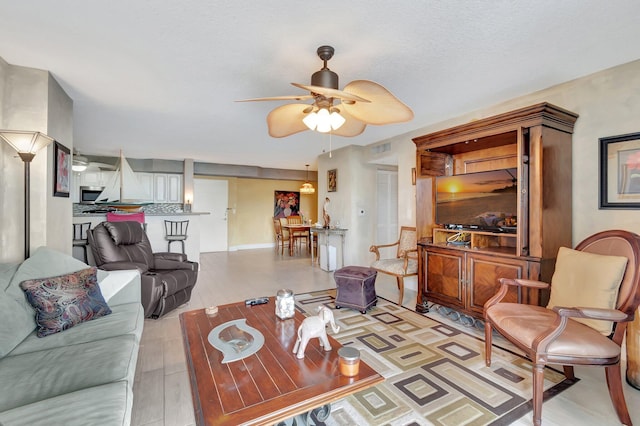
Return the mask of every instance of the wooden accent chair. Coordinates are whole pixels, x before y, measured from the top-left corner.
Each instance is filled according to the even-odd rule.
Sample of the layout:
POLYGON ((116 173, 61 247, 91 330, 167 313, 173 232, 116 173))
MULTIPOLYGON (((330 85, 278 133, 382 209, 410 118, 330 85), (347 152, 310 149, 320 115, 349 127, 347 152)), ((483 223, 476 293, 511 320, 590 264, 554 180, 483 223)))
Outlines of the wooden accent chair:
POLYGON ((370 267, 380 272, 395 276, 397 280, 397 284, 399 291, 399 300, 398 304, 402 305, 404 293, 404 277, 417 275, 418 270, 417 249, 417 232, 415 227, 408 227, 401 227, 398 241, 390 244, 376 245, 372 245, 369 250, 375 254, 375 260, 370 267), (397 247, 396 257, 388 259, 380 259, 380 255, 379 248, 398 246, 397 247))
POLYGON ((565 376, 569 379, 574 379, 573 365, 595 365, 604 366, 610 397, 620 421, 626 425, 632 425, 623 394, 620 360, 622 343, 628 322, 633 320, 640 301, 640 236, 627 231, 612 230, 596 233, 583 241, 573 250, 564 247, 559 250, 554 274, 551 281, 551 295, 547 307, 501 302, 511 286, 547 289, 549 284, 537 281, 518 279, 500 279, 501 286, 495 296, 484 304, 486 365, 491 366, 491 350, 492 330, 496 330, 526 354, 533 364, 533 423, 540 426, 543 394, 544 368, 546 364, 558 364, 563 366, 565 376))

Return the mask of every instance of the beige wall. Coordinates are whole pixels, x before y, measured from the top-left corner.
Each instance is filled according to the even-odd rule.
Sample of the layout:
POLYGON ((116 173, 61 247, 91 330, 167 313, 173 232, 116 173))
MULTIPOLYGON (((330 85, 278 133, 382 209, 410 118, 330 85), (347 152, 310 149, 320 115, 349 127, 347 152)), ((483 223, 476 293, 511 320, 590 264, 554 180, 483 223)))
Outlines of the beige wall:
MULTIPOLYGON (((274 209, 274 191, 298 191, 304 181, 275 180, 236 178, 215 178, 229 181, 229 205, 230 211, 228 225, 228 242, 229 250, 264 247, 274 245, 274 232, 272 220, 274 209)), ((312 219, 315 223, 317 219, 317 192, 312 195, 300 195, 301 212, 308 218, 312 219)), ((317 182, 311 182, 317 189, 317 182)))
POLYGON ((470 113, 466 114, 379 142, 373 145, 390 144, 390 149, 379 155, 372 154, 370 147, 348 147, 321 155, 318 162, 319 190, 318 198, 322 201, 328 195, 331 199, 332 217, 340 220, 342 225, 349 228, 346 245, 345 262, 364 266, 372 261, 367 249, 375 234, 375 174, 376 164, 398 164, 398 217, 400 225, 415 226, 416 209, 415 188, 411 183, 411 170, 415 165, 415 148, 412 138, 482 118, 541 102, 549 102, 579 114, 573 137, 573 237, 574 245, 592 233, 605 229, 620 228, 640 233, 640 210, 598 210, 599 179, 598 174, 598 138, 640 131, 640 60, 555 86, 470 113), (338 192, 327 193, 325 178, 327 170, 338 168, 338 192), (354 214, 360 206, 367 207, 367 213, 363 218, 354 214))
MULTIPOLYGON (((598 138, 640 131, 640 60, 639 60, 498 104, 383 141, 376 144, 390 143, 392 149, 381 158, 371 156, 369 147, 348 147, 319 156, 317 191, 314 196, 302 196, 303 211, 312 213, 315 222, 325 196, 330 195, 332 216, 348 229, 346 261, 356 264, 367 264, 369 260, 367 249, 375 232, 375 162, 398 165, 399 187, 398 219, 401 225, 415 225, 415 189, 410 183, 411 168, 415 166, 415 147, 410 138, 543 101, 549 102, 579 114, 573 139, 573 236, 574 244, 595 231, 613 228, 621 228, 640 232, 639 212, 635 210, 598 210, 598 138), (338 192, 326 192, 326 170, 338 168, 338 192), (365 216, 357 216, 360 206, 368 211, 365 216)), ((0 120, 2 128, 26 128, 48 132, 71 149, 71 101, 45 71, 11 66, 0 60, 0 120), (51 102, 63 112, 53 113, 51 102), (55 100, 48 99, 51 91, 55 100)), ((229 225, 229 248, 259 246, 271 243, 274 239, 270 222, 274 190, 297 190, 303 182, 253 179, 229 179, 229 205, 237 210, 229 225)), ((0 261, 20 260, 22 241, 22 165, 9 147, 0 146, 0 212, 1 218, 0 261)), ((46 155, 36 155, 32 168, 32 189, 36 204, 32 209, 45 209, 44 219, 38 218, 32 247, 42 243, 60 248, 64 251, 70 251, 70 233, 65 228, 50 232, 46 223, 62 223, 64 227, 71 226, 69 199, 51 199, 50 172, 46 170, 54 148, 49 147, 46 155)))
MULTIPOLYGON (((71 150, 73 146, 72 133, 72 101, 47 71, 11 65, 0 59, 0 129, 41 131, 58 140, 71 150)), ((53 146, 51 145, 37 154, 30 166, 31 216, 31 249, 45 245, 70 253, 72 236, 71 231, 71 202, 69 198, 53 197, 53 146)), ((18 261, 23 259, 24 211, 24 203, 23 164, 11 147, 4 143, 0 143, 0 262, 18 261)))
MULTIPOLYGON (((622 65, 520 97, 512 100, 426 127, 420 130, 393 139, 402 142, 408 141, 413 137, 541 102, 549 102, 579 114, 574 130, 573 139, 573 212, 572 225, 574 245, 586 237, 598 231, 617 228, 629 230, 640 233, 640 212, 636 210, 598 210, 599 182, 598 169, 599 161, 598 142, 599 138, 636 132, 640 131, 640 59, 627 64, 622 65)), ((402 204, 415 206, 415 197, 406 192, 402 204)), ((400 176, 408 172, 399 170, 400 176)))

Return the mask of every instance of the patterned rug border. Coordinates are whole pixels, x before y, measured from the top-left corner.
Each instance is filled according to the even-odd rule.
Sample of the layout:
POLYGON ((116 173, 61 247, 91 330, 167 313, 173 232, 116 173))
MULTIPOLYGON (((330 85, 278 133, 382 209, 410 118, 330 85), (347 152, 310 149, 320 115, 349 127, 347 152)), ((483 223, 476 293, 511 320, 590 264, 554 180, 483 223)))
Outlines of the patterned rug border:
MULTIPOLYGON (((313 300, 314 306, 325 305, 336 311, 335 302, 336 288, 328 288, 330 289, 319 290, 297 294, 295 295, 296 299, 295 308, 307 317, 316 313, 304 308, 304 300, 313 300), (323 295, 327 297, 326 300, 322 300, 323 295)), ((499 426, 508 425, 532 411, 533 403, 531 397, 527 400, 525 396, 520 404, 506 411, 502 416, 484 423, 484 419, 480 418, 465 424, 474 425, 484 425, 499 426)), ((388 304, 405 312, 417 315, 417 318, 423 318, 438 324, 462 334, 468 338, 472 338, 477 342, 484 344, 484 339, 463 328, 468 327, 464 324, 459 324, 463 327, 455 327, 431 316, 417 312, 407 307, 401 306, 394 302, 381 296, 377 296, 380 301, 385 301, 380 305, 388 304)), ((572 380, 566 378, 552 385, 544 391, 543 397, 543 401, 547 401, 567 389, 580 380, 579 378, 572 380)), ((404 413, 398 418, 386 419, 385 425, 397 424, 401 424, 409 426, 419 425, 423 423, 417 423, 415 419, 417 417, 431 424, 429 419, 423 416, 417 411, 410 415, 404 413), (391 423, 394 421, 401 421, 405 416, 408 422, 396 423, 391 423)), ((506 353, 518 358, 530 366, 532 362, 522 354, 509 348, 494 343, 493 346, 506 353)), ((318 425, 333 424, 339 425, 346 424, 352 419, 341 412, 337 413, 334 411, 331 416, 336 415, 337 419, 333 422, 323 423, 317 423, 318 425)), ((358 405, 367 405, 367 398, 382 398, 383 391, 379 394, 374 396, 358 396, 358 394, 344 399, 347 400, 353 399, 357 401, 358 405)), ((365 342, 370 339, 376 342, 376 336, 369 336, 366 335, 353 338, 349 341, 341 342, 344 346, 352 344, 358 340, 365 342)), ((393 375, 389 378, 385 378, 385 382, 377 386, 383 388, 388 392, 392 392, 388 389, 392 387, 392 383, 386 383, 391 379, 396 379, 403 376, 404 372, 393 375)), ((406 381, 406 386, 417 386, 415 377, 408 377, 402 380, 403 385, 406 381)), ((342 400, 335 403, 339 410, 350 403, 348 402, 342 400)), ((428 373, 434 374, 433 365, 438 363, 434 363, 428 367, 426 365, 422 367, 428 373)), ((407 354, 397 353, 398 359, 405 357, 415 356, 415 351, 407 354)), ((563 376, 563 372, 551 367, 545 367, 549 370, 563 376)), ((346 318, 355 318, 356 322, 359 315, 363 316, 365 315, 352 309, 358 314, 346 318)), ((370 313, 372 309, 368 309, 366 315, 374 319, 380 320, 370 313)), ((386 351, 390 348, 381 348, 379 352, 383 352, 389 357, 388 353, 394 351, 386 351)), ((435 423, 444 425, 453 423, 449 423, 445 420, 441 423, 435 423)), ((350 311, 349 308, 344 307, 339 311, 350 311)), ((456 358, 449 356, 449 357, 455 365, 456 358)), ((360 417, 359 422, 366 421, 366 419, 360 417)), ((397 387, 399 382, 394 385, 402 392, 404 390, 397 387)), ((376 401, 383 406, 386 402, 376 401)), ((469 407, 461 407, 460 410, 463 411, 469 407)), ((467 374, 475 374, 471 369, 467 374)), ((442 417, 445 418, 447 413, 442 413, 442 417)), ((497 385, 497 382, 489 382, 493 385, 497 385)), ((387 404, 392 404, 394 401, 387 401, 387 404)), ((349 411, 347 407, 343 411, 349 411)), ((361 425, 367 423, 357 423, 361 425)), ((384 308, 387 313, 388 309, 384 308)), ((479 375, 478 378, 483 379, 479 375)), ((455 387, 454 383, 451 387, 455 387)), ((531 395, 530 391, 527 395, 531 395)), ((343 341, 346 338, 342 337, 343 341)), ((400 330, 397 332, 404 332, 400 330)), ((375 356, 382 356, 378 354, 375 356)), ((518 398, 522 398, 523 395, 518 398)), ((374 412, 374 409, 370 407, 374 412)), ((504 373, 509 374, 509 372, 504 373)))

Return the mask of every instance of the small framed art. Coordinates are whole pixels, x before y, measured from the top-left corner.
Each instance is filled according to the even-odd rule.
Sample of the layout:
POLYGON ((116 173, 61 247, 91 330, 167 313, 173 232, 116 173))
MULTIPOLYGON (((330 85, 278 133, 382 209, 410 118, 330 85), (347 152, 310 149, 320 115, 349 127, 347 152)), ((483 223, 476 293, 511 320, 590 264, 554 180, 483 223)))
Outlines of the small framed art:
POLYGON ((337 169, 327 170, 327 188, 328 192, 336 192, 337 190, 337 169))
POLYGON ((69 197, 70 189, 70 179, 71 159, 70 150, 63 145, 56 141, 54 145, 54 182, 53 195, 57 197, 69 197))
POLYGON ((600 147, 600 180, 599 205, 600 209, 640 209, 640 133, 629 134, 602 138, 599 139, 600 147))

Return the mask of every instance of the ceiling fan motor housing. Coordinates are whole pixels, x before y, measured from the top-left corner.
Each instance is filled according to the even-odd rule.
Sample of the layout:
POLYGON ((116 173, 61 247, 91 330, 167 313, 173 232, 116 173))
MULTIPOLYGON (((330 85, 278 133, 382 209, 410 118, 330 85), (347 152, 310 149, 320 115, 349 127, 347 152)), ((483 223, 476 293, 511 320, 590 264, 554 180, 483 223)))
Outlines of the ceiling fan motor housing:
POLYGON ((324 68, 312 74, 311 85, 323 87, 327 88, 338 89, 338 75, 332 71, 327 68, 324 68))
POLYGON ((327 67, 327 61, 331 59, 334 53, 334 48, 330 46, 320 46, 317 50, 317 55, 323 60, 324 64, 322 69, 314 73, 311 78, 311 85, 335 89, 337 90, 339 86, 338 79, 338 75, 327 67))

